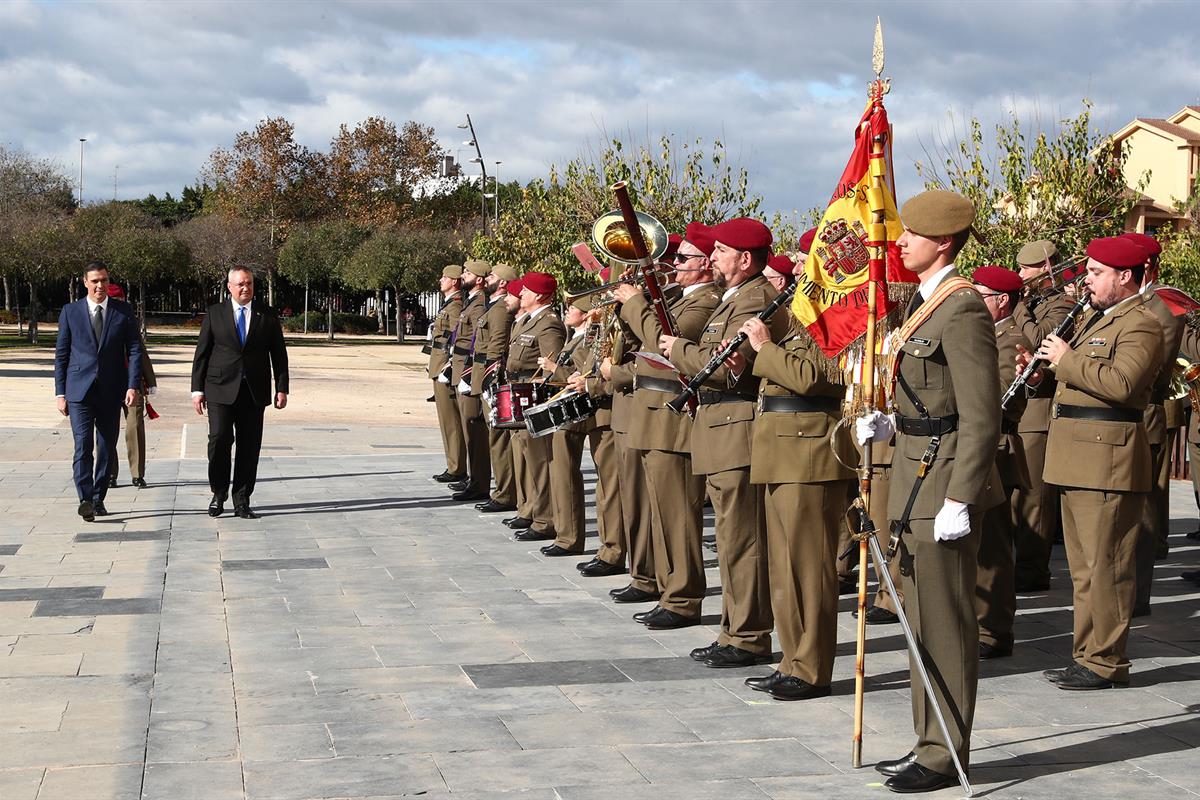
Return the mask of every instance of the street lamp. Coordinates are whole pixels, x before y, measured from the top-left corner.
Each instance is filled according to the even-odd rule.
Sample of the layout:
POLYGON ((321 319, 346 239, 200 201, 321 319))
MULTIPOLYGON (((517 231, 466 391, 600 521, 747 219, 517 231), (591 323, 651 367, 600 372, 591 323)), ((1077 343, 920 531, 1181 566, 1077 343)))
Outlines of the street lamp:
POLYGON ((487 178, 486 165, 483 159, 477 136, 474 130, 472 121, 469 114, 466 114, 466 124, 459 124, 457 128, 470 130, 470 141, 464 142, 464 146, 474 146, 477 156, 470 159, 471 163, 479 163, 481 170, 481 215, 485 234, 487 233, 488 223, 486 188, 487 178))
POLYGON ((79 180, 78 205, 82 208, 83 202, 84 152, 84 145, 88 139, 84 138, 80 138, 80 153, 79 180))
POLYGON ((500 186, 498 174, 501 161, 495 161, 495 170, 494 179, 495 189, 494 212, 494 226, 498 226, 498 217, 500 190, 500 186))

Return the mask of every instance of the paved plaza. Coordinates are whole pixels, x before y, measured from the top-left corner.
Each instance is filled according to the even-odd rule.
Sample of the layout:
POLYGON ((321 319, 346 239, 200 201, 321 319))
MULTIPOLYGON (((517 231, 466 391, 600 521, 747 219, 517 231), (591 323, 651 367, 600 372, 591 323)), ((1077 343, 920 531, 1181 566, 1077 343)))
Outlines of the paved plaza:
MULTIPOLYGON (((703 627, 652 633, 629 619, 646 606, 614 605, 606 595, 622 578, 581 579, 571 559, 548 559, 469 505, 456 503, 429 476, 443 468, 436 431, 427 424, 354 423, 342 414, 269 412, 255 504, 263 519, 208 518, 203 419, 184 417, 186 357, 165 370, 164 419, 151 424, 150 488, 110 490, 110 516, 82 524, 70 479, 70 434, 65 422, 39 417, 31 428, 0 421, 0 800, 187 800, 428 797, 614 800, 889 797, 872 769, 851 769, 854 630, 850 597, 843 597, 833 697, 798 703, 778 703, 741 685, 751 670, 713 671, 690 661, 687 651, 714 639, 720 602, 715 555, 711 550, 703 627)), ((1153 615, 1136 620, 1129 647, 1135 665, 1131 688, 1090 693, 1065 693, 1044 682, 1039 672, 1068 662, 1071 620, 1069 580, 1059 548, 1051 591, 1021 597, 1015 656, 983 664, 970 773, 978 795, 999 798, 1148 798, 1193 796, 1200 770, 1200 591, 1177 576, 1200 565, 1200 548, 1182 536, 1198 524, 1189 484, 1173 487, 1172 555, 1157 566, 1153 615)), ((905 754, 912 744, 907 658, 899 626, 870 627, 864 756, 868 763, 905 754)), ((45 364, 46 354, 10 357, 0 396, 45 364)), ((323 386, 350 404, 371 400, 369 386, 323 386)), ((302 357, 292 377, 297 400, 305 395, 302 357)), ((53 409, 44 379, 39 408, 53 409)), ((589 552, 596 546, 594 522, 589 521, 589 552)))

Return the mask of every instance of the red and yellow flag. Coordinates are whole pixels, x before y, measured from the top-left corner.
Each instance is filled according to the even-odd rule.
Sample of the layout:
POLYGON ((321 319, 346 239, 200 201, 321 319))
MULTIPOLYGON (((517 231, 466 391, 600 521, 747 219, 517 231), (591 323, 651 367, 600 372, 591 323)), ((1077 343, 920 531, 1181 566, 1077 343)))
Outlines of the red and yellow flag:
MULTIPOLYGON (((856 131, 853 152, 819 225, 792 303, 794 314, 829 358, 835 358, 865 334, 868 309, 868 281, 874 271, 877 288, 877 319, 883 319, 897 304, 888 299, 887 283, 917 282, 917 276, 902 267, 895 242, 903 230, 889 181, 885 179, 881 190, 872 189, 872 140, 878 135, 889 136, 889 125, 881 91, 874 91, 856 131), (872 212, 881 208, 885 211, 884 224, 875 226, 874 234, 885 233, 886 256, 882 263, 872 263, 869 248, 881 243, 872 239, 872 212)), ((886 160, 881 153, 875 174, 886 175, 886 160)))

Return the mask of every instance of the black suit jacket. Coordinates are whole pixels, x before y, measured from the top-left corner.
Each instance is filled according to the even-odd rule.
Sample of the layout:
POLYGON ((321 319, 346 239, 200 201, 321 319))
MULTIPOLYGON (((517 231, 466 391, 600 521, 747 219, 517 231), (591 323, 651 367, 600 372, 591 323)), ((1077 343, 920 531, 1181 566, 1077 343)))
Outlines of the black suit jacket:
POLYGON ((288 360, 281 326, 273 311, 252 300, 246 340, 244 347, 239 342, 232 301, 228 300, 210 306, 203 321, 194 358, 191 385, 192 392, 203 392, 208 403, 232 404, 236 401, 243 375, 254 401, 262 407, 271 404, 274 395, 271 391, 271 378, 273 372, 276 392, 288 393, 288 360))

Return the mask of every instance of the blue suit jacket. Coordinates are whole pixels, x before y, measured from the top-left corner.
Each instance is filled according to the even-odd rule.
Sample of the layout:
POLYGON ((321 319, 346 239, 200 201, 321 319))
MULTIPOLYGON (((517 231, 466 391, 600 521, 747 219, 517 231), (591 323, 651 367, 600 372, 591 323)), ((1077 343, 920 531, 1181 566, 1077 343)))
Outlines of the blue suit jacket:
POLYGON ((55 359, 55 395, 64 395, 69 402, 82 402, 94 386, 93 402, 103 405, 121 404, 127 389, 141 389, 142 346, 138 323, 129 304, 109 297, 100 343, 96 342, 92 329, 87 299, 83 298, 64 307, 60 313, 55 359))

